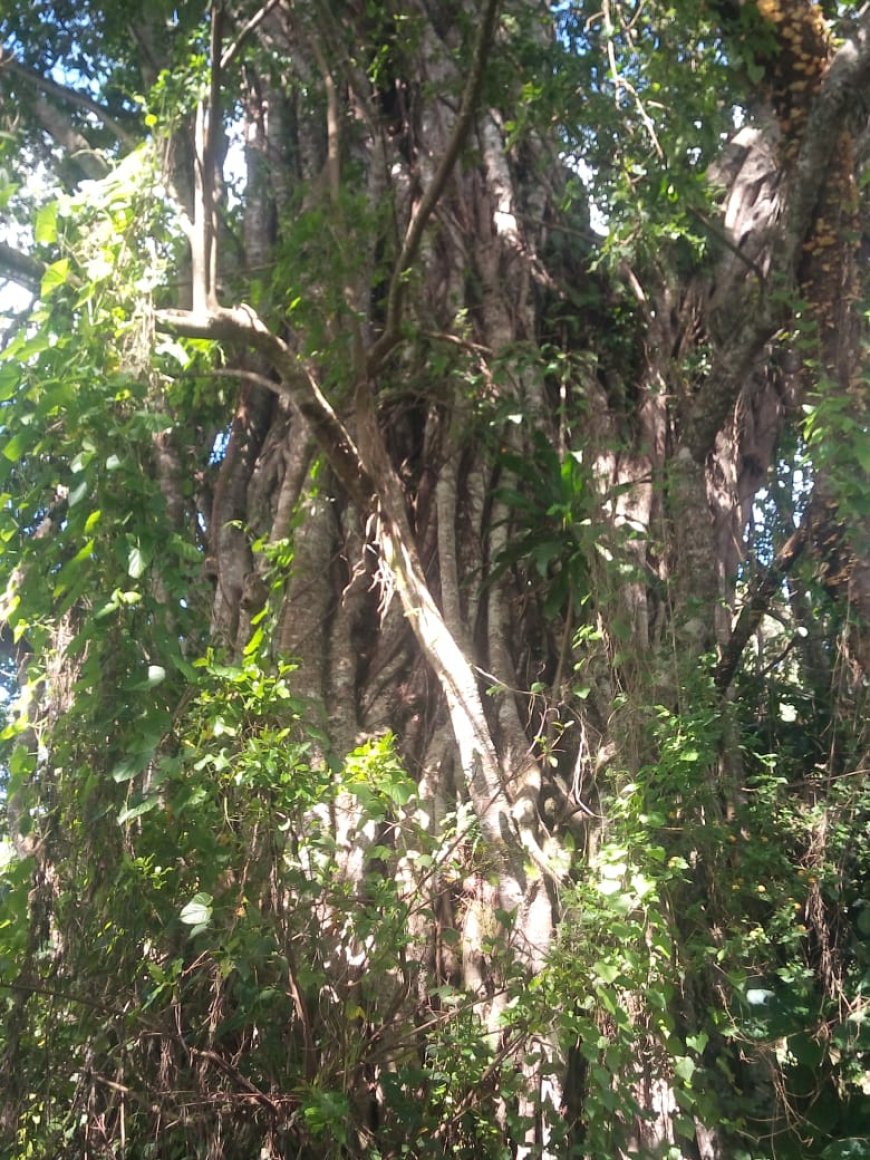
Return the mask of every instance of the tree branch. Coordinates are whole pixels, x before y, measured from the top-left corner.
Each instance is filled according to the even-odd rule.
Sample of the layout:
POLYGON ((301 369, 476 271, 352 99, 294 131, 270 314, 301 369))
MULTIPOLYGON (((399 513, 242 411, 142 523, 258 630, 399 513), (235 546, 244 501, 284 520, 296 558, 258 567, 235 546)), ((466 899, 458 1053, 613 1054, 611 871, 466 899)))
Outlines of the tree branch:
POLYGON ((45 270, 44 264, 31 256, 10 246, 4 242, 0 241, 0 270, 13 281, 35 293, 39 291, 45 270))
POLYGON ((714 683, 719 690, 725 690, 732 680, 749 639, 758 627, 773 598, 808 543, 810 518, 809 507, 798 527, 782 547, 765 573, 751 589, 748 599, 742 608, 722 656, 714 671, 714 683))
POLYGON ((35 108, 36 116, 43 128, 68 155, 70 160, 77 166, 84 177, 93 180, 100 180, 106 176, 110 168, 107 162, 92 146, 85 136, 76 129, 63 111, 50 102, 44 94, 40 93, 36 97, 35 108))
POLYGON ((395 264, 390 282, 384 331, 367 353, 367 371, 370 376, 376 372, 400 339, 400 329, 405 287, 408 273, 416 258, 425 228, 437 206, 472 124, 482 86, 486 63, 496 21, 499 0, 487 0, 474 48, 473 64, 463 94, 459 113, 450 141, 433 177, 409 223, 400 253, 395 264))
POLYGON ((863 16, 853 37, 837 51, 826 73, 818 95, 811 108, 799 150, 786 188, 784 221, 775 228, 767 286, 758 284, 755 295, 742 286, 745 302, 736 322, 734 339, 721 354, 714 369, 698 393, 685 428, 684 441, 696 461, 702 464, 712 447, 761 351, 790 316, 787 290, 792 287, 805 239, 812 226, 817 204, 830 172, 830 162, 841 138, 844 123, 859 94, 870 84, 870 11, 863 16))
POLYGON ((218 125, 220 120, 221 46, 224 12, 220 0, 213 0, 211 7, 210 50, 210 82, 208 100, 201 100, 197 105, 195 118, 193 231, 190 237, 191 252, 193 311, 207 310, 217 307, 216 287, 217 279, 217 217, 215 191, 218 125))
POLYGON ((40 74, 17 61, 12 55, 5 53, 0 47, 0 68, 27 81, 40 91, 47 95, 91 113, 98 118, 109 131, 123 144, 131 148, 137 144, 137 139, 107 112, 105 108, 86 94, 60 84, 40 74))
POLYGON ((284 341, 270 331, 251 307, 243 305, 238 307, 195 311, 168 309, 156 312, 156 323, 159 329, 179 336, 240 343, 259 351, 281 375, 281 380, 276 382, 264 378, 262 384, 294 403, 307 422, 331 466, 352 500, 363 513, 373 510, 376 487, 366 470, 356 446, 347 430, 320 389, 312 371, 284 341))
POLYGON ((277 5, 280 0, 268 0, 245 24, 239 32, 235 40, 223 53, 220 59, 220 68, 222 72, 227 70, 233 62, 248 38, 277 5))

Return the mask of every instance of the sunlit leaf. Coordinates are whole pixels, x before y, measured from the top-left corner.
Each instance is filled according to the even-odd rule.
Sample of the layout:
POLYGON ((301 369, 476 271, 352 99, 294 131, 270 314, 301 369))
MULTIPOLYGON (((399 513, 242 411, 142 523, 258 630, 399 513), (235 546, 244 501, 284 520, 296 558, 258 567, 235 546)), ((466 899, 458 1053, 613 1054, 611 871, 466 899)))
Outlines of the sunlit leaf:
POLYGON ((202 892, 197 894, 187 903, 183 906, 179 914, 181 922, 187 925, 192 926, 209 923, 211 919, 213 898, 210 894, 202 892))
POLYGON ((130 806, 126 806, 118 813, 118 824, 124 824, 137 818, 153 810, 158 804, 158 798, 155 794, 140 799, 130 806))
POLYGON ((42 278, 40 291, 42 298, 47 298, 55 291, 66 283, 69 277, 70 263, 68 259, 64 258, 56 261, 48 266, 42 278))
POLYGON ((44 205, 38 210, 34 226, 34 238, 37 243, 43 245, 50 245, 56 242, 57 235, 58 204, 55 200, 44 205))
POLYGON ((128 554, 127 567, 128 575, 133 579, 139 579, 143 575, 147 568, 150 561, 147 555, 138 544, 132 546, 128 554))

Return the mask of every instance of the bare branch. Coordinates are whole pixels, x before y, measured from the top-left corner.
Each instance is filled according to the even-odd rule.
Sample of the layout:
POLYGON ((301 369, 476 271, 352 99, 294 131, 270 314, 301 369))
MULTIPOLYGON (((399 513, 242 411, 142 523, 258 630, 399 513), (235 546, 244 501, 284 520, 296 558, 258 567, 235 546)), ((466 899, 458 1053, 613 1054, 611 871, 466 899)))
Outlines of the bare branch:
POLYGON ((60 108, 50 102, 44 94, 38 93, 35 104, 35 111, 38 119, 44 129, 67 154, 85 177, 94 180, 100 180, 106 176, 110 167, 102 156, 93 148, 91 144, 72 124, 60 108))
POLYGON ((214 0, 211 7, 210 52, 210 83, 208 100, 198 102, 195 121, 194 194, 194 228, 190 236, 192 268, 192 287, 194 311, 208 310, 217 306, 216 286, 217 280, 217 245, 218 227, 215 191, 218 129, 220 121, 221 45, 224 10, 219 0, 214 0))
POLYGON ((220 60, 221 71, 227 70, 233 62, 248 38, 277 5, 280 0, 269 0, 246 23, 239 32, 235 40, 224 52, 220 60))
POLYGON ((45 268, 43 263, 27 254, 10 246, 4 242, 0 241, 0 271, 12 281, 35 293, 39 291, 45 268))
POLYGON ((459 114, 449 143, 433 177, 410 221, 401 250, 394 267, 389 286, 386 321, 384 331, 368 352, 367 369, 369 374, 375 373, 399 340, 401 318, 407 275, 416 257, 426 225, 436 209, 472 124, 482 85, 486 63, 494 31, 499 0, 487 0, 474 48, 473 64, 463 94, 459 114))
POLYGON ((773 598, 808 543, 810 518, 809 509, 804 515, 799 526, 782 547, 767 570, 752 588, 746 602, 742 608, 722 656, 714 672, 714 680, 716 687, 722 690, 727 688, 733 678, 745 647, 758 627, 773 598))
POLYGON ((0 70, 4 70, 30 83, 38 90, 47 95, 91 113, 123 144, 131 148, 138 144, 135 136, 129 132, 96 101, 87 95, 43 76, 19 62, 12 56, 0 49, 0 70))
POLYGON ((274 382, 264 378, 261 384, 293 402, 311 427, 312 432, 340 481, 361 512, 372 511, 376 488, 364 466, 358 450, 347 430, 320 389, 312 371, 290 348, 284 341, 270 331, 251 307, 244 306, 198 311, 168 309, 157 312, 156 323, 161 330, 181 336, 233 342, 258 350, 279 373, 282 380, 274 382))

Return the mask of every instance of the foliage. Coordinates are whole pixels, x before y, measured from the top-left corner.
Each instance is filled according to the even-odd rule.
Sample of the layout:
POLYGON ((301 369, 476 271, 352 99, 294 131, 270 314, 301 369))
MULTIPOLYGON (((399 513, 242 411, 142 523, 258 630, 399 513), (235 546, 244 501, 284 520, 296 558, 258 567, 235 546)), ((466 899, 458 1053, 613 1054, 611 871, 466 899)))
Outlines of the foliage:
MULTIPOLYGON (((778 34, 763 5, 629 4, 503 4, 474 105, 462 130, 480 15, 473 3, 242 5, 128 5, 6 4, 0 89, 14 76, 26 96, 0 127, 0 203, 11 227, 0 257, 22 289, 0 351, 0 535, 3 829, 0 845, 0 1154, 5 1157, 526 1157, 838 1160, 866 1153, 870 882, 866 638, 867 421, 858 319, 833 351, 806 292, 813 251, 796 240, 794 268, 755 285, 740 226, 772 264, 790 247, 777 232, 788 209, 738 187, 734 239, 707 175, 732 128, 769 101, 778 34), (695 407, 735 365, 742 379, 713 442, 698 455, 686 441, 695 407), (778 296, 770 331, 719 337, 713 304, 724 285, 743 306, 778 296), (415 246, 408 246, 443 155, 455 160, 415 246), (755 600, 758 616, 725 681, 719 663, 755 600), (210 244, 218 254, 216 283, 199 267, 210 244), (798 524, 802 554, 780 563, 798 524)), ((840 250, 855 249, 851 185, 839 208, 840 250)), ((855 311, 857 272, 841 270, 839 311, 855 311)), ((783 153, 780 194, 794 178, 783 153)))
POLYGON ((545 585, 544 614, 551 618, 568 608, 571 613, 588 601, 591 595, 595 552, 608 553, 601 539, 603 528, 592 525, 600 505, 584 467, 582 451, 569 451, 561 461, 556 452, 543 437, 535 439, 531 455, 501 454, 500 464, 512 486, 498 488, 497 496, 510 512, 511 533, 509 542, 494 563, 493 580, 505 569, 522 561, 545 585), (527 486, 534 479, 534 489, 527 486))

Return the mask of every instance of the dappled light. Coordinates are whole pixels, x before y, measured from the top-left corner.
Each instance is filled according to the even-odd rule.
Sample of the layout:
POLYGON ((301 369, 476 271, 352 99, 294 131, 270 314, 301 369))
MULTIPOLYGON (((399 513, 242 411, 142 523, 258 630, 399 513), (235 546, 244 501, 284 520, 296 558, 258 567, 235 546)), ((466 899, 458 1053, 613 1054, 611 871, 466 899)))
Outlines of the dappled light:
POLYGON ((12 1160, 315 1160, 456 1157, 471 1160, 852 1160, 870 1154, 870 788, 870 508, 865 223, 870 130, 870 14, 856 4, 785 0, 540 3, 536 0, 222 0, 134 5, 117 0, 5 0, 0 24, 0 1156, 12 1160))

